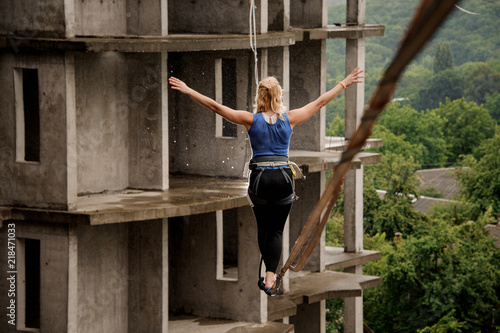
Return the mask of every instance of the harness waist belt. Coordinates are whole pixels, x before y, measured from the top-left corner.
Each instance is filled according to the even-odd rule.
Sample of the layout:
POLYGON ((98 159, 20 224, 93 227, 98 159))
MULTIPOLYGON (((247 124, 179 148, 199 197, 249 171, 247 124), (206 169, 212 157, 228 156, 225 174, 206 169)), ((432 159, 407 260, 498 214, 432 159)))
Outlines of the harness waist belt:
POLYGON ((289 161, 287 156, 279 155, 266 155, 264 156, 259 156, 255 157, 250 160, 250 163, 269 162, 274 162, 278 161, 285 162, 289 161))
POLYGON ((248 162, 246 163, 244 173, 244 177, 248 177, 248 170, 251 169, 253 170, 258 167, 264 168, 271 167, 282 167, 289 166, 293 173, 295 178, 305 178, 302 171, 296 163, 289 161, 287 156, 275 155, 265 156, 258 156, 253 158, 248 162))

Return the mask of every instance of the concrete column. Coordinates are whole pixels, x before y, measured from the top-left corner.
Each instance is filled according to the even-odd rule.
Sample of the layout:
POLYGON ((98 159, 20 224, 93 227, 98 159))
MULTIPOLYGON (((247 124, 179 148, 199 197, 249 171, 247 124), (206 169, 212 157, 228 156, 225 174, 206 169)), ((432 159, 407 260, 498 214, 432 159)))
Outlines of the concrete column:
MULTIPOLYGON (((344 243, 346 252, 362 252, 363 248, 363 167, 350 170, 346 176, 344 190, 344 243)), ((351 138, 358 126, 363 113, 364 103, 364 84, 356 84, 345 91, 345 135, 346 139, 351 138)), ((354 298, 345 298, 344 303, 344 332, 349 333, 363 333, 363 308, 362 297, 356 297, 354 298)), ((346 39, 346 75, 350 73, 354 68, 359 67, 364 70, 365 62, 365 41, 363 37, 360 39, 346 39)), ((349 0, 347 3, 346 22, 350 23, 365 24, 365 0, 349 0)), ((362 265, 345 268, 345 273, 362 274, 362 265)))
POLYGON ((161 313, 162 319, 162 332, 168 332, 169 310, 169 257, 168 246, 169 248, 168 239, 168 219, 163 219, 162 224, 162 299, 161 297, 162 305, 161 313))
POLYGON ((284 10, 283 16, 284 14, 283 21, 284 19, 283 29, 286 31, 290 29, 290 0, 283 0, 283 12, 284 10))
POLYGON ((283 94, 283 100, 286 106, 288 107, 290 102, 290 53, 289 48, 290 47, 287 46, 283 47, 283 80, 282 84, 283 94))
POLYGON ((168 52, 161 52, 161 97, 162 101, 161 112, 162 116, 161 119, 161 127, 162 139, 161 148, 162 152, 161 154, 162 158, 161 177, 161 182, 160 187, 163 191, 169 188, 169 147, 168 106, 168 98, 169 86, 168 79, 169 75, 168 68, 168 52))
POLYGON ((161 36, 168 36, 168 0, 161 0, 160 7, 161 12, 160 16, 161 22, 161 36))
POLYGON ((164 253, 164 223, 161 219, 152 221, 142 221, 139 223, 132 223, 129 225, 128 240, 128 268, 128 330, 131 332, 157 333, 164 332, 163 327, 165 323, 164 303, 164 281, 165 276, 164 267, 165 262, 164 253))
POLYGON ((76 0, 64 0, 65 22, 65 35, 68 39, 75 36, 75 10, 74 1, 76 0))
POLYGON ((268 31, 268 0, 261 0, 260 3, 260 11, 261 9, 260 16, 260 32, 261 34, 269 32, 268 31))
POLYGON ((323 0, 322 5, 322 27, 327 27, 328 23, 328 0, 323 0))
POLYGON ((68 244, 69 244, 68 263, 68 305, 67 314, 68 318, 67 327, 67 332, 78 333, 78 245, 77 226, 70 224, 69 229, 68 235, 69 239, 68 244))
POLYGON ((294 332, 297 333, 311 333, 309 332, 325 333, 326 329, 326 301, 324 300, 316 303, 310 304, 303 303, 297 307, 297 315, 290 317, 290 323, 294 325, 294 332))
POLYGON ((259 80, 261 80, 265 78, 269 75, 268 72, 268 49, 266 48, 261 50, 260 59, 260 76, 259 80))
MULTIPOLYGON (((345 136, 347 140, 353 135, 360 122, 363 113, 364 103, 364 83, 351 86, 345 92, 345 136)), ((364 38, 359 39, 346 39, 346 75, 348 74, 357 67, 364 69, 365 63, 365 42, 364 38)))
POLYGON ((164 190, 168 189, 169 161, 168 132, 168 77, 167 52, 157 53, 127 54, 128 76, 128 99, 120 113, 124 113, 129 119, 129 186, 134 188, 164 190))
POLYGON ((66 120, 67 150, 66 155, 67 171, 66 175, 67 179, 67 203, 68 209, 76 208, 77 194, 77 149, 76 126, 76 99, 75 76, 75 61, 73 52, 67 52, 65 58, 65 71, 66 93, 66 120))

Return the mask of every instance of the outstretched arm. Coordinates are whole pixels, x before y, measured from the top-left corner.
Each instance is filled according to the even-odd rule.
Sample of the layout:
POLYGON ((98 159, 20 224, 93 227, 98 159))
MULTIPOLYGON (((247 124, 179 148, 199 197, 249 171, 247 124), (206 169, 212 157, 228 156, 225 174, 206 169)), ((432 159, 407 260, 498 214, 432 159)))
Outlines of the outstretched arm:
POLYGON ((298 109, 290 110, 288 113, 290 124, 292 128, 296 125, 301 123, 307 120, 313 115, 321 108, 327 104, 340 94, 344 89, 353 84, 363 82, 359 79, 365 77, 360 75, 363 71, 358 68, 354 70, 343 80, 339 82, 336 86, 319 97, 314 101, 308 104, 303 107, 298 109))
POLYGON ((253 114, 249 112, 245 111, 240 111, 229 108, 202 94, 189 87, 181 80, 174 77, 170 77, 169 80, 172 89, 177 90, 185 94, 202 106, 207 108, 217 114, 234 123, 245 126, 247 130, 251 127, 253 120, 253 114))

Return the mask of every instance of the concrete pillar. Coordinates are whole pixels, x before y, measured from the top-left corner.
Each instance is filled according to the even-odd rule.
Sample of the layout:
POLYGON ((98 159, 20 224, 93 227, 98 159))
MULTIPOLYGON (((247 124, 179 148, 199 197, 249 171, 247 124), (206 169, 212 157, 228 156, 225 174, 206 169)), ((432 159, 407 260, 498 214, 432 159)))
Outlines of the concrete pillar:
POLYGON ((129 123, 129 186, 135 188, 164 190, 168 189, 169 162, 168 133, 168 77, 167 52, 160 53, 140 54, 127 54, 128 76, 128 101, 120 113, 128 111, 129 123))
POLYGON ((68 249, 69 247, 68 256, 68 305, 67 314, 68 318, 67 327, 67 332, 78 333, 78 245, 77 226, 73 224, 70 224, 68 234, 68 249))
POLYGON ((67 146, 66 157, 67 171, 66 175, 67 179, 67 203, 68 209, 76 208, 77 194, 77 155, 76 110, 76 99, 75 76, 75 61, 73 52, 68 52, 65 56, 65 71, 66 93, 66 124, 67 146))
POLYGON ((168 235, 169 231, 168 226, 168 219, 163 219, 162 224, 162 290, 161 288, 162 298, 161 300, 162 304, 162 328, 161 332, 168 332, 169 310, 169 254, 168 247, 169 249, 168 239, 168 235))
POLYGON ((75 0, 64 0, 65 22, 65 36, 68 38, 75 37, 75 6, 74 4, 75 0))
POLYGON ((161 36, 168 36, 168 0, 161 0, 160 7, 161 12, 160 16, 161 22, 161 36))
POLYGON ((268 0, 260 0, 260 32, 261 34, 269 32, 268 31, 268 0))
POLYGON ((309 332, 325 333, 326 329, 326 300, 310 304, 303 303, 297 306, 297 315, 290 317, 290 324, 294 324, 294 332, 297 333, 311 333, 309 332))
MULTIPOLYGON (((350 170, 346 176, 344 190, 344 243, 346 252, 362 252, 363 248, 363 167, 350 170)), ((345 135, 346 139, 351 138, 359 124, 363 112, 364 104, 364 84, 356 84, 345 91, 345 102, 346 106, 345 121, 345 135)), ((363 333, 363 308, 362 297, 356 297, 354 298, 345 298, 344 303, 344 332, 349 333, 363 333)), ((354 68, 359 67, 364 69, 365 61, 365 41, 363 37, 359 39, 346 39, 346 75, 350 73, 354 68)), ((347 3, 346 22, 350 23, 365 24, 365 0, 349 0, 347 3)), ((362 265, 345 268, 345 273, 362 274, 362 265)))
MULTIPOLYGON (((284 18, 283 30, 286 31, 290 29, 290 0, 283 0, 283 8, 284 14, 283 20, 284 18)), ((287 46, 286 48, 288 48, 287 46)))
MULTIPOLYGON (((164 332, 163 327, 165 314, 163 310, 165 309, 163 302, 164 272, 164 223, 160 220, 144 221, 138 223, 133 223, 129 225, 129 229, 128 260, 129 264, 128 277, 128 328, 130 332, 138 332, 156 333, 164 332)), ((168 296, 168 288, 166 291, 168 296)))

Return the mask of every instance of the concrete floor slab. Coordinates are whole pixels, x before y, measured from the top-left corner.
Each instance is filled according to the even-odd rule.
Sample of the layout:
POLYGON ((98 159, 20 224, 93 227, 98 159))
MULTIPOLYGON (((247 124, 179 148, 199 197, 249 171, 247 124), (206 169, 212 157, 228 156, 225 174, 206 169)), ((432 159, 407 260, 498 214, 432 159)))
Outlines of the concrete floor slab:
POLYGON ((353 266, 360 265, 373 261, 381 259, 382 255, 379 251, 363 250, 363 252, 353 253, 344 252, 344 248, 332 247, 325 246, 325 269, 330 270, 336 270, 344 268, 353 266))
MULTIPOLYGON (((337 162, 339 161, 342 153, 341 151, 323 151, 319 152, 313 151, 290 151, 290 160, 294 162, 302 168, 304 172, 309 173, 332 170, 337 162)), ((377 153, 369 153, 361 152, 354 157, 353 164, 353 168, 357 168, 361 164, 367 164, 380 162, 381 158, 381 155, 377 153)))
MULTIPOLYGON (((20 49, 80 51, 83 52, 105 52, 109 51, 126 52, 185 52, 215 50, 229 50, 248 49, 248 35, 244 34, 172 34, 164 37, 148 36, 82 36, 71 38, 44 38, 13 36, 6 37, 0 35, 0 49, 4 48, 8 48, 12 45, 16 45, 20 49)), ((257 34, 257 42, 260 48, 295 45, 295 39, 296 33, 288 32, 270 32, 263 34, 257 34)))
POLYGON ((238 322, 227 320, 204 318, 189 316, 170 316, 168 325, 170 333, 294 333, 293 325, 271 322, 263 324, 238 322))
MULTIPOLYGON (((78 196, 75 209, 67 211, 28 208, 24 207, 2 207, 4 216, 17 220, 43 221, 57 223, 77 223, 95 225, 141 221, 199 214, 240 207, 248 205, 247 194, 247 180, 218 177, 174 176, 169 179, 170 189, 163 191, 151 191, 128 189, 120 191, 78 196)), ((306 173, 310 173, 331 170, 340 157, 340 152, 325 151, 321 152, 309 151, 290 151, 290 159, 299 165, 306 173)), ((357 154, 355 163, 373 163, 380 159, 380 154, 364 153, 357 154)))
POLYGON ((378 286, 381 284, 381 278, 373 276, 326 271, 327 272, 301 272, 290 275, 290 290, 287 294, 279 297, 284 297, 292 301, 296 304, 300 304, 305 303, 309 304, 328 299, 348 297, 358 297, 362 295, 362 290, 378 286))

